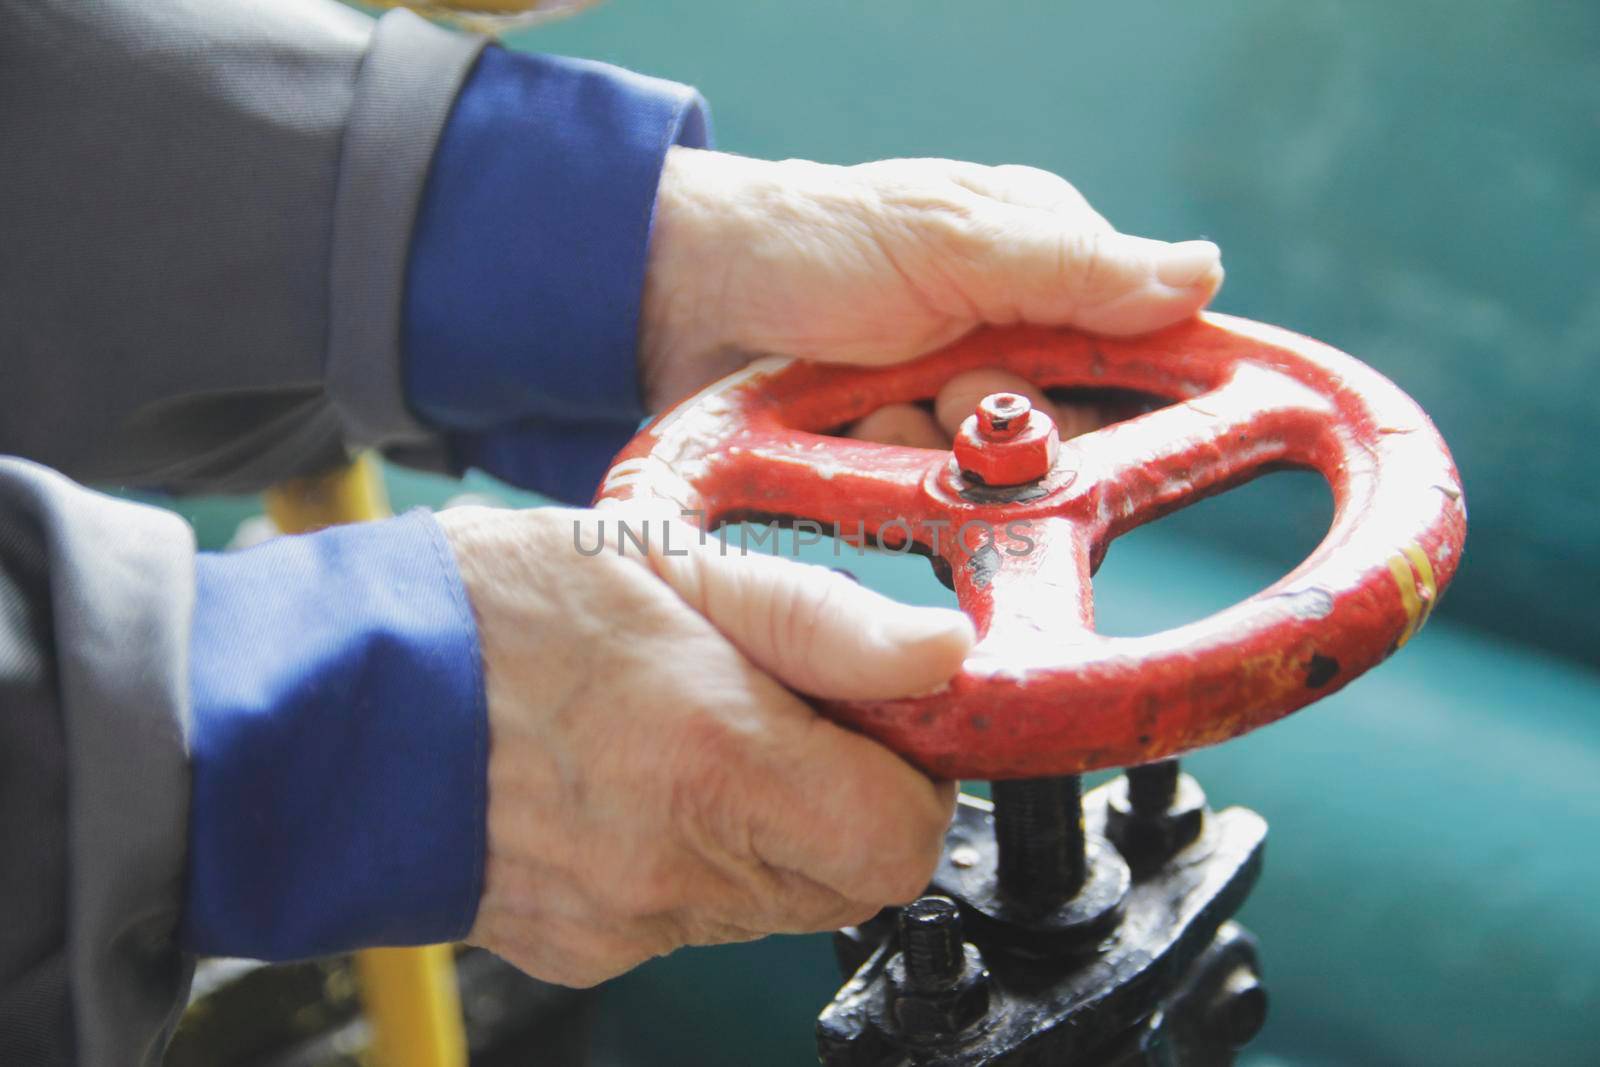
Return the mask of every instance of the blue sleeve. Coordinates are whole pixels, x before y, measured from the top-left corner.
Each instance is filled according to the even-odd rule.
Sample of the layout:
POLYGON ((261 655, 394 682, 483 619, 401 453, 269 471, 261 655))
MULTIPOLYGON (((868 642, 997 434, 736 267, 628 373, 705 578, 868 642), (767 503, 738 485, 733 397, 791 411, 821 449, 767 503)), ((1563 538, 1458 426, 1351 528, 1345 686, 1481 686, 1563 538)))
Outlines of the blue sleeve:
POLYGON ((433 517, 419 511, 395 519, 281 538, 247 551, 200 555, 190 654, 192 793, 183 939, 189 952, 284 960, 375 945, 413 944, 460 939, 473 923, 483 880, 487 719, 476 626, 449 547, 433 517))
POLYGON ((692 89, 594 62, 514 53, 491 47, 484 52, 455 105, 436 152, 411 242, 402 330, 407 400, 420 419, 445 433, 458 468, 476 466, 509 481, 572 502, 587 502, 610 460, 643 419, 636 364, 641 296, 656 191, 667 150, 674 144, 699 147, 709 140, 705 104, 692 89))

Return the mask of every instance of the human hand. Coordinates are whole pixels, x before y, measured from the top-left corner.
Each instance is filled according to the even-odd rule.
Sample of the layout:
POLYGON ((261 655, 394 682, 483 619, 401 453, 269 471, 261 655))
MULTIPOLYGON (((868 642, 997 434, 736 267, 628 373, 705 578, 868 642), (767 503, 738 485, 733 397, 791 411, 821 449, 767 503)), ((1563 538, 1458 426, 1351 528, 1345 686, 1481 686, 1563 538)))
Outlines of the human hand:
POLYGON ((647 404, 655 410, 740 367, 754 355, 776 353, 816 360, 875 365, 907 359, 945 345, 981 324, 1068 325, 1099 333, 1132 334, 1156 329, 1194 314, 1213 297, 1223 278, 1217 246, 1203 240, 1174 244, 1117 233, 1065 180, 1038 169, 1015 166, 990 167, 946 160, 894 160, 844 168, 801 161, 772 162, 676 147, 668 155, 658 193, 642 309, 640 367, 647 404))
POLYGON ((537 977, 567 985, 590 985, 678 947, 836 928, 917 896, 930 878, 953 806, 954 783, 934 783, 886 749, 819 716, 800 696, 867 700, 914 694, 940 686, 956 671, 974 639, 970 622, 957 612, 896 604, 826 569, 771 556, 722 556, 691 527, 671 521, 670 546, 660 540, 664 519, 648 517, 649 556, 619 550, 616 522, 623 512, 543 509, 519 512, 466 508, 439 513, 478 621, 486 675, 490 730, 486 886, 470 941, 486 946, 537 977), (596 555, 592 552, 603 519, 607 546, 596 555))

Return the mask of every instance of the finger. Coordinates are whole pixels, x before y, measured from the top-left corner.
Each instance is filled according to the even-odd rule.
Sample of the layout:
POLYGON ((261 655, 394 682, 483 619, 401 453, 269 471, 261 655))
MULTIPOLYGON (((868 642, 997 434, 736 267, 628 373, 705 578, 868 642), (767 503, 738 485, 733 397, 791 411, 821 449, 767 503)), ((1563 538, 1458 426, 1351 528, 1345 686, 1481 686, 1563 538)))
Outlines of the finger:
POLYGON ((1013 392, 1027 397, 1034 408, 1051 417, 1060 429, 1061 422, 1054 404, 1040 388, 1022 377, 998 368, 982 368, 958 374, 947 381, 937 394, 934 407, 937 425, 948 437, 953 437, 964 420, 975 412, 979 403, 984 397, 997 392, 1013 392))
POLYGON ((779 888, 775 896, 786 903, 781 927, 772 925, 771 933, 805 933, 831 930, 864 922, 881 910, 881 904, 850 899, 832 888, 802 873, 786 870, 777 870, 774 878, 779 888))
POLYGON ((853 900, 807 874, 798 871, 766 866, 761 877, 732 882, 720 890, 714 890, 690 908, 697 914, 714 916, 715 920, 735 928, 770 933, 800 934, 835 929, 863 921, 880 910, 881 904, 853 900))
POLYGON ((1074 216, 1087 229, 1112 230, 1111 224, 1092 207, 1077 188, 1058 175, 1043 169, 1022 165, 985 166, 976 164, 964 164, 951 176, 958 184, 982 196, 1019 206, 1037 208, 1074 216))
POLYGON ((1073 326, 1107 334, 1132 334, 1153 330, 1191 316, 1212 299, 1224 279, 1219 249, 1210 241, 1165 242, 1119 233, 1073 209, 1045 209, 990 199, 977 199, 952 243, 947 234, 930 247, 932 273, 950 278, 952 302, 976 310, 983 322, 1005 324, 1019 321, 1073 326))
POLYGON ((1049 323, 1062 322, 1099 333, 1133 334, 1151 331, 1192 316, 1212 299, 1224 280, 1219 248, 1209 241, 1190 241, 1174 244, 1114 232, 1074 231, 1051 233, 1044 228, 1032 248, 1020 247, 1004 258, 1016 278, 1015 308, 1025 321, 1049 323))
POLYGON ((954 176, 960 185, 1005 204, 1048 214, 1051 224, 1036 232, 1037 248, 1017 247, 1018 259, 1022 265, 1041 253, 1058 255, 1057 270, 1068 291, 1035 295, 1037 315, 1021 307, 1025 321, 1062 322, 1105 333, 1134 333, 1156 328, 1188 316, 1213 297, 1222 280, 1220 252, 1212 242, 1195 241, 1172 244, 1118 233, 1069 182, 1050 172, 1026 166, 1010 165, 966 170, 954 176), (1051 316, 1070 300, 1069 317, 1060 321, 1051 316))
MULTIPOLYGON (((922 694, 945 684, 957 671, 976 638, 969 619, 955 610, 904 605, 885 597, 828 568, 767 555, 721 555, 707 548, 692 548, 679 556, 653 551, 648 558, 659 575, 759 667, 792 688, 815 697, 853 700, 886 699, 922 694)), ((693 546, 695 533, 682 527, 671 540, 693 546)))
POLYGON ((663 955, 682 944, 670 942, 671 932, 648 920, 632 920, 617 926, 557 917, 542 917, 537 921, 480 933, 475 930, 468 942, 490 949, 528 975, 553 984, 575 988, 589 988, 621 975, 655 956, 663 955))
POLYGON ((1049 415, 1055 423, 1061 438, 1066 440, 1100 428, 1115 420, 1108 412, 1093 404, 1053 400, 1032 383, 1021 377, 997 368, 987 368, 963 373, 952 378, 941 389, 935 401, 935 420, 940 429, 952 438, 965 418, 976 410, 976 406, 983 397, 995 392, 1014 392, 1028 397, 1033 406, 1049 415))
POLYGON ((848 436, 858 439, 876 441, 887 444, 936 449, 943 449, 949 447, 950 435, 943 432, 932 414, 920 407, 912 404, 891 404, 874 411, 854 424, 848 431, 848 436))
MULTIPOLYGON (((770 866, 800 872, 851 902, 860 902, 863 911, 916 898, 927 885, 939 857, 952 813, 953 795, 947 783, 935 783, 881 745, 822 718, 815 718, 788 737, 783 760, 771 769, 772 788, 751 822, 752 848, 770 866)), ((829 922, 843 915, 827 915, 829 922)))
POLYGON ((1115 420, 1109 417, 1107 413, 1094 405, 1065 402, 1056 402, 1055 407, 1056 415, 1055 419, 1061 439, 1066 440, 1099 429, 1115 420))

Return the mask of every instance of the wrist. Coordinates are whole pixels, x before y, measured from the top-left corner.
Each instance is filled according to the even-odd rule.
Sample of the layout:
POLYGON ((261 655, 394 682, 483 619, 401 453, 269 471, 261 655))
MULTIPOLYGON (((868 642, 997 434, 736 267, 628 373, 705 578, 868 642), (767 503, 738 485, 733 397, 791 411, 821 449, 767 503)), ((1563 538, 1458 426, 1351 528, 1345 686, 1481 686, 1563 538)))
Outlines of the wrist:
POLYGON ((638 355, 641 390, 647 408, 653 412, 679 397, 683 353, 708 354, 716 348, 721 332, 719 303, 705 295, 724 291, 728 256, 734 246, 726 237, 727 221, 720 216, 732 207, 727 199, 717 204, 715 191, 707 186, 727 184, 717 176, 717 160, 733 158, 712 151, 675 147, 666 154, 656 197, 642 293, 638 355))

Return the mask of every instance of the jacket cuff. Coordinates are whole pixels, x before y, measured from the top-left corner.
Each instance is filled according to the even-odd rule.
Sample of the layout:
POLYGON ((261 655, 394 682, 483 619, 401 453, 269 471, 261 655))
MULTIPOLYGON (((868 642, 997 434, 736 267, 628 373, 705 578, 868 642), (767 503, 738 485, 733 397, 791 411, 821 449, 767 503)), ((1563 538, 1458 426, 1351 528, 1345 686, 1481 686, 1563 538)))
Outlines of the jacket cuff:
POLYGON ((590 61, 488 50, 481 56, 441 138, 413 239, 404 320, 406 395, 423 422, 450 433, 458 461, 566 499, 588 499, 600 471, 644 416, 637 371, 639 316, 655 198, 666 153, 672 145, 703 146, 709 138, 706 104, 692 89, 590 61), (558 441, 563 456, 536 455, 558 441))
POLYGON ((70 1044, 80 1064, 156 1064, 185 1002, 192 965, 177 949, 189 782, 184 737, 186 643, 193 597, 193 537, 185 522, 170 513, 101 496, 35 464, 0 456, 0 643, 0 714, 9 719, 0 743, 23 739, 20 751, 0 751, 0 773, 21 805, 0 831, 24 831, 6 842, 11 888, 33 878, 39 892, 25 894, 4 920, 29 943, 64 909, 65 958, 53 961, 48 950, 33 958, 39 976, 61 975, 35 984, 36 999, 5 1019, 23 1028, 0 1036, 0 1061, 61 1062, 37 1047, 70 1044), (55 1033, 55 991, 70 995, 71 1036, 55 1033), (29 676, 37 679, 39 701, 30 700, 29 676), (39 1056, 8 1057, 19 1046, 39 1056), (20 797, 13 791, 31 784, 36 792, 20 797))
POLYGON ((200 555, 190 663, 193 779, 184 942, 194 952, 279 960, 374 946, 459 940, 474 921, 483 878, 487 720, 477 629, 449 547, 433 518, 420 510, 400 518, 278 539, 244 552, 200 555))
POLYGON ((405 401, 400 364, 402 307, 408 249, 430 163, 458 91, 487 39, 446 31, 407 11, 397 9, 378 21, 358 76, 353 105, 341 150, 329 278, 330 313, 326 386, 343 424, 345 442, 354 449, 427 440, 430 432, 413 417, 405 401))

